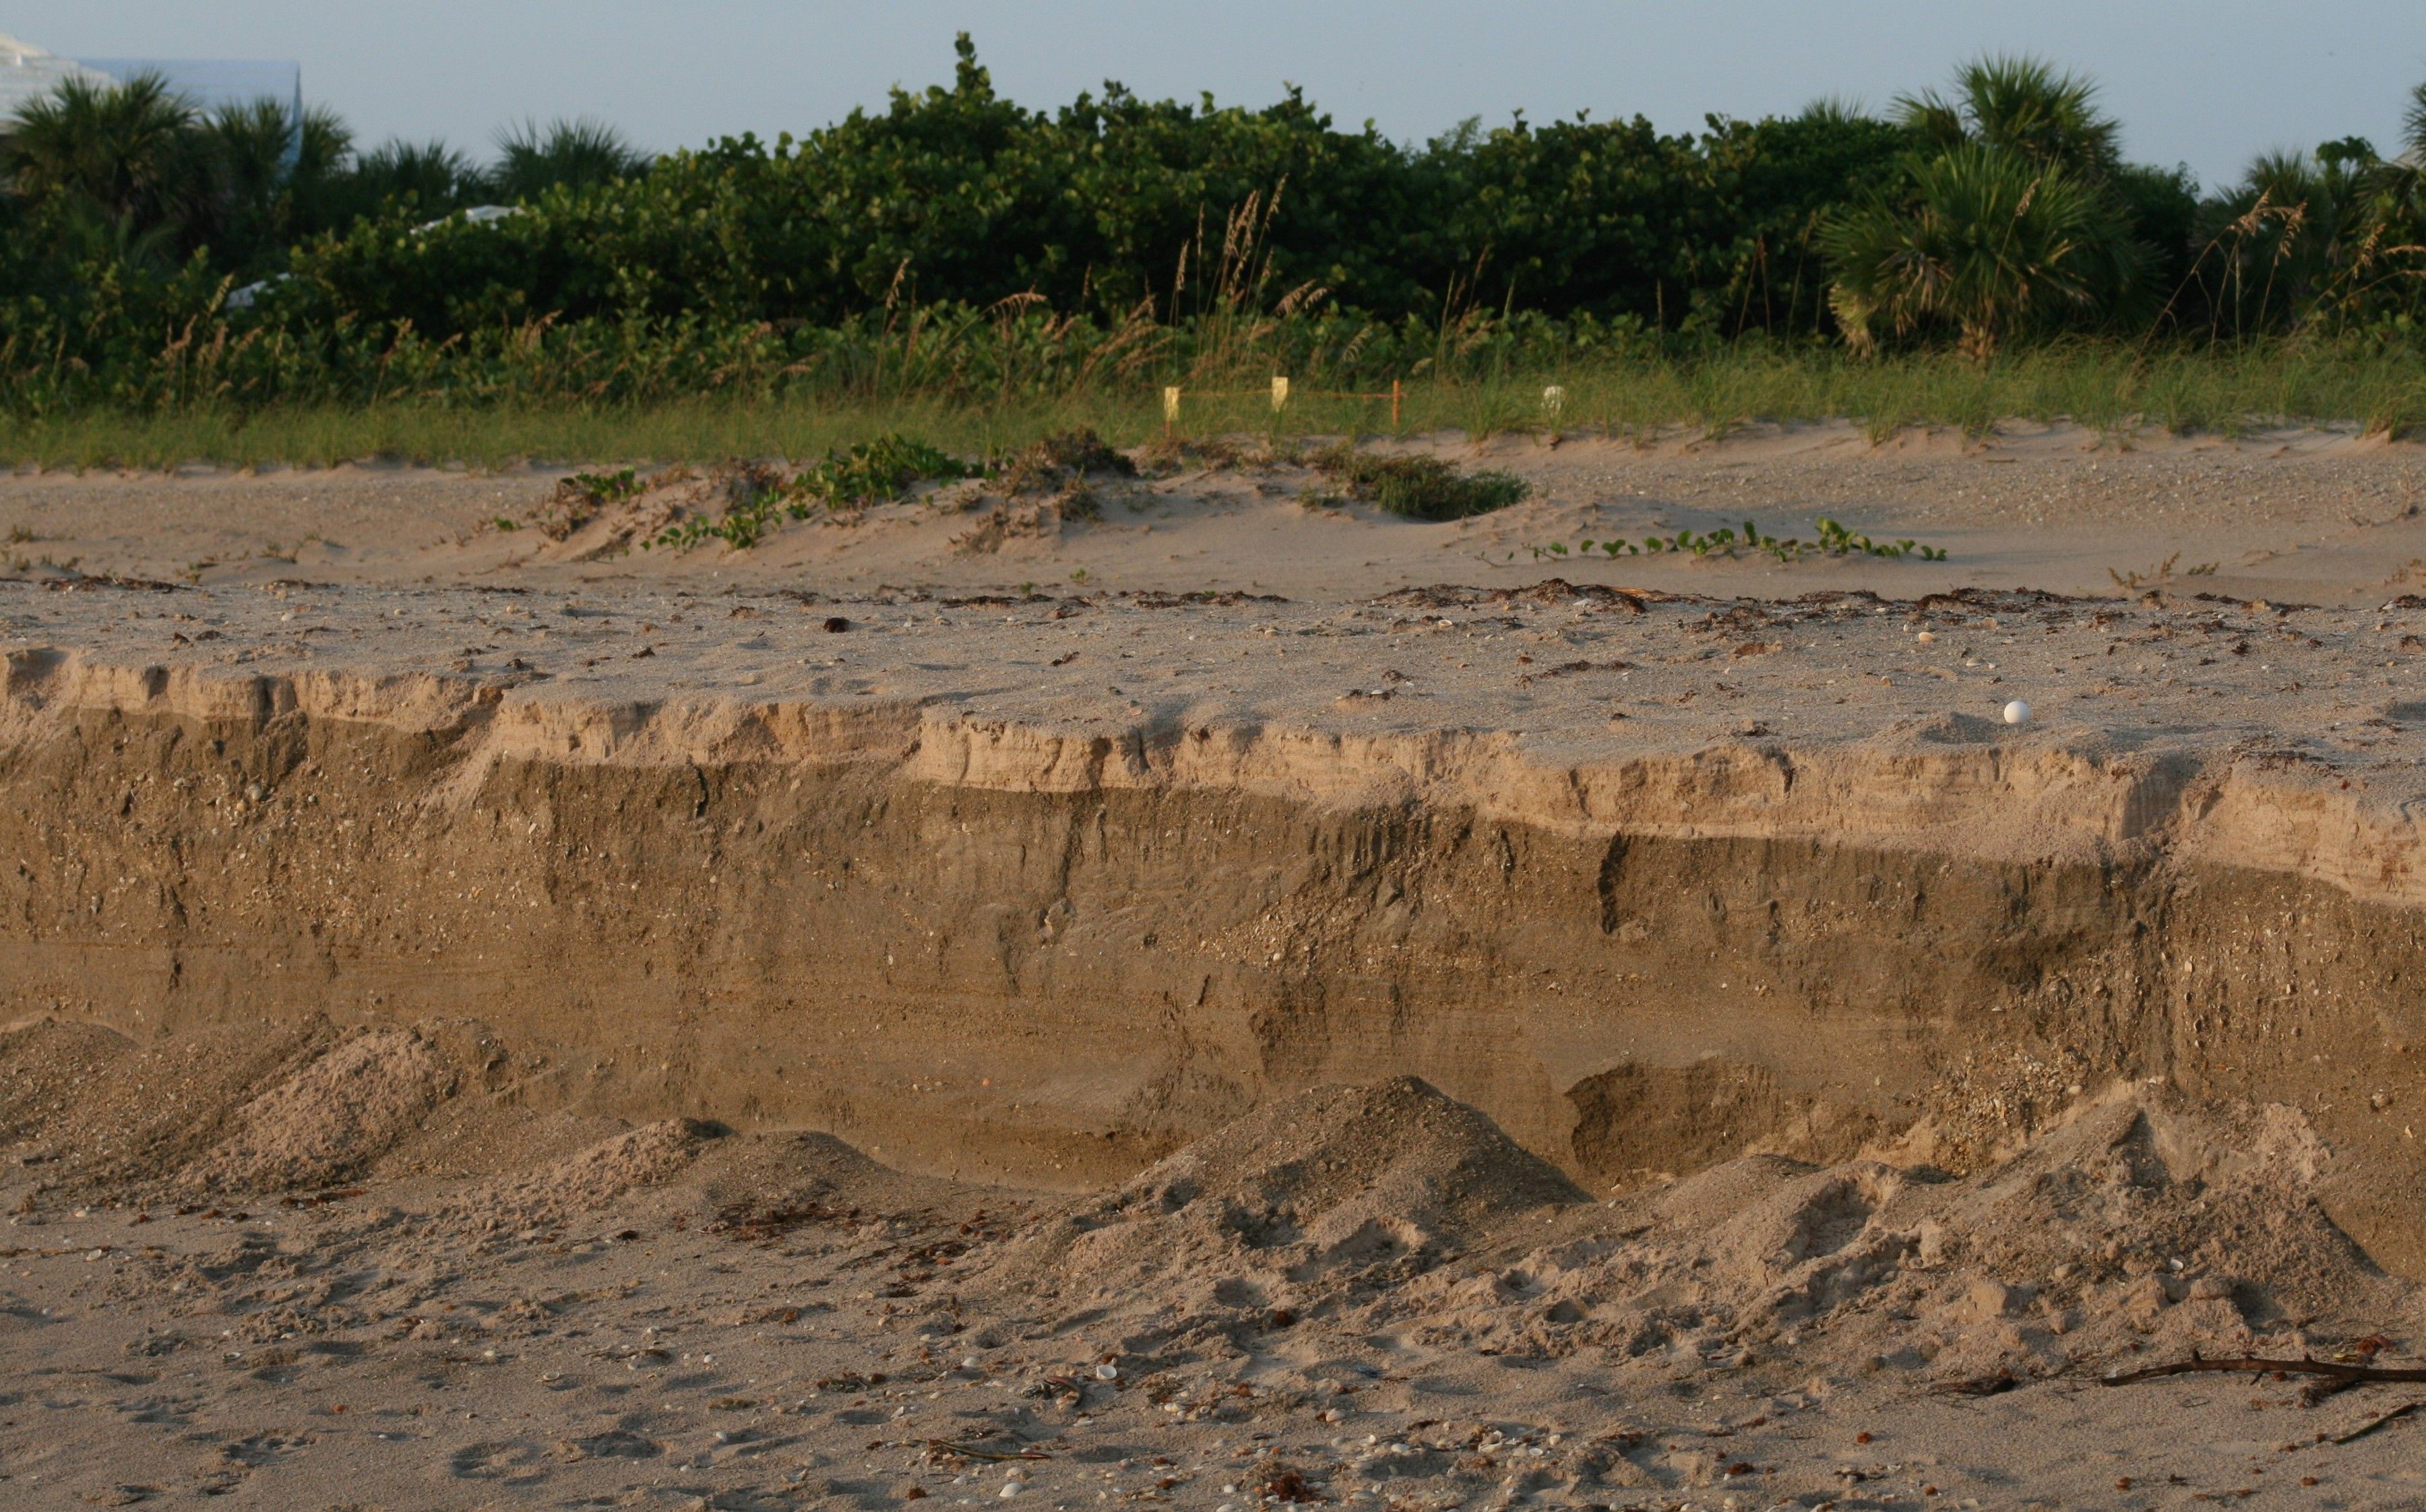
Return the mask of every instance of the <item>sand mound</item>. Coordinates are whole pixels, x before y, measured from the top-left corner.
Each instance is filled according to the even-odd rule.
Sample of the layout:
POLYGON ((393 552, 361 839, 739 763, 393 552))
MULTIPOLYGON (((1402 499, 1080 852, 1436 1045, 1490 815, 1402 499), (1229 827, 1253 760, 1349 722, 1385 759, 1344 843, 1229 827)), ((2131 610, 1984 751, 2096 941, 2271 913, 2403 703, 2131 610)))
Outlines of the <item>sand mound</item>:
POLYGON ((452 1076, 439 1056, 421 1037, 407 1031, 380 1031, 355 1037, 317 1057, 290 1078, 245 1105, 237 1114, 238 1131, 182 1171, 180 1181, 210 1190, 276 1190, 337 1182, 352 1177, 410 1132, 452 1088, 452 1076))
POLYGON ((1519 1148, 1484 1116, 1411 1077, 1367 1086, 1323 1088, 1266 1107, 1166 1158, 1108 1196, 1065 1207, 1022 1235, 999 1264, 1006 1278, 1057 1295, 1073 1290, 1121 1296, 1127 1311, 1154 1313, 1167 1330, 1203 1334, 1318 1311, 1419 1274, 1489 1230, 1550 1204, 1588 1203, 1591 1199, 1553 1167, 1519 1148))
POLYGON ((118 1063, 137 1049, 126 1037, 99 1025, 39 1019, 11 1025, 0 1033, 0 1135, 14 1145, 56 1138, 73 1111, 90 1101, 110 1080, 118 1063))
POLYGON ((1186 1147, 1132 1180, 1110 1199, 1111 1211, 1133 1214, 1149 1208, 1165 1213, 1211 1200, 1268 1214, 1267 1239, 1318 1235, 1362 1207, 1386 1211, 1394 1218, 1456 1235, 1550 1203, 1584 1202, 1591 1199, 1553 1167, 1517 1146, 1480 1111, 1448 1098, 1419 1078, 1403 1077, 1367 1086, 1324 1087, 1267 1106, 1186 1147))
POLYGON ((563 1222, 613 1205, 629 1192, 663 1183, 688 1170, 704 1146, 723 1134, 720 1126, 686 1118, 655 1121, 594 1143, 537 1172, 486 1183, 450 1206, 455 1216, 475 1218, 490 1228, 542 1226, 563 1222))
POLYGON ((2304 1118, 2290 1109, 2203 1107, 2127 1086, 2082 1109, 2014 1160, 1963 1180, 1868 1160, 1822 1168, 1766 1155, 1737 1160, 1617 1207, 1619 1224, 1511 1255, 1485 1275, 1425 1277, 1374 1304, 1368 1322, 1406 1326, 1421 1340, 1556 1357, 1585 1348, 1690 1366, 1790 1352, 1895 1363, 1958 1382, 2051 1374, 2146 1350, 2299 1348, 2305 1327, 2337 1315, 2371 1328, 2418 1311, 2416 1291, 2381 1276, 2316 1204, 2329 1156, 2304 1118))
POLYGON ((2369 1332, 2418 1312, 2418 1293, 2379 1274, 2317 1204, 2331 1156, 2304 1118, 2288 1108, 2208 1105, 2129 1084, 2078 1105, 2013 1160, 1959 1179, 1933 1167, 1868 1158, 1822 1167, 1772 1155, 1748 1156, 1609 1205, 1594 1203, 1479 1114, 1415 1080, 1322 1089, 1262 1110, 1181 1150, 1107 1196, 1062 1205, 1025 1230, 984 1271, 1033 1298, 1055 1327, 1098 1317, 1129 1331, 1130 1348, 1189 1343, 1316 1320, 1368 1337, 1397 1332, 1421 1346, 1549 1359, 1599 1350, 1613 1364, 1691 1371, 1788 1357, 1828 1370, 1868 1361, 1958 1384, 2062 1373, 2151 1351, 2301 1348, 2316 1337, 2369 1332))
POLYGON ((712 1160, 704 1161, 698 1175, 706 1203, 719 1210, 759 1211, 792 1209, 807 1205, 880 1207, 898 1202, 904 1192, 928 1184, 884 1166, 840 1138, 822 1132, 760 1131, 717 1142, 712 1160))
POLYGON ((100 1025, 43 1018, 0 1032, 0 1134, 44 1191, 55 1188, 108 1194, 166 1180, 237 1130, 240 1112, 267 1089, 293 1076, 335 1039, 332 1026, 319 1018, 279 1026, 230 1025, 142 1043, 100 1025))

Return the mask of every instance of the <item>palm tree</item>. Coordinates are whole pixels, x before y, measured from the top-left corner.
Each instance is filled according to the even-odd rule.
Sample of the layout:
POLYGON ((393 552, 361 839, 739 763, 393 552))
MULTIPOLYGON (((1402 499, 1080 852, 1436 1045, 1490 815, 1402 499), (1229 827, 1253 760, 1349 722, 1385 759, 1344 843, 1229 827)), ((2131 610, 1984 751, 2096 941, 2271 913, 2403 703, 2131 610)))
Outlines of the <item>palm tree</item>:
POLYGON ((650 155, 631 146, 611 125, 586 118, 556 121, 544 129, 528 121, 501 132, 497 139, 500 156, 488 180, 502 201, 518 201, 535 199, 547 188, 563 185, 581 189, 645 173, 652 161, 650 155))
POLYGON ((290 178, 291 208, 288 232, 290 238, 299 238, 328 228, 345 197, 345 185, 357 163, 352 130, 332 109, 315 105, 305 108, 290 178))
POLYGON ((2403 151, 2383 166, 2379 184, 2394 212, 2426 233, 2426 81, 2415 87, 2403 113, 2403 151))
POLYGON ((1931 147, 1941 150, 1976 142, 2009 153, 2041 167, 2060 167, 2087 177, 2101 177, 2119 164, 2119 123, 2097 109, 2094 82, 2032 58, 1997 56, 1979 59, 1958 70, 1951 98, 1931 91, 1897 98, 1896 117, 1931 147))
POLYGON ((1936 326, 1951 326, 1963 350, 1983 361, 2014 335, 2111 314, 2138 292, 2152 256, 2135 238, 2132 216, 2117 186, 2119 127, 2096 108, 2094 84, 2034 59, 1989 56, 1959 70, 1951 96, 1932 92, 1899 98, 1895 112, 1916 145, 1895 185, 1836 215, 1821 227, 1820 245, 1836 274, 1829 300, 1850 346, 1868 353, 1884 334, 1906 337, 1936 326))
POLYGON ((388 201, 410 198, 424 211, 442 213, 457 208, 477 194, 481 176, 466 153, 435 139, 422 144, 392 139, 360 157, 349 176, 357 197, 368 211, 388 201))
POLYGON ((1882 322, 1898 337, 1941 322, 1956 329, 1963 351, 1984 361, 2013 335, 2095 309, 2102 294, 2128 275, 2116 265, 2120 245, 2111 233, 2110 207, 2094 185, 2061 166, 2041 166, 1980 143, 1965 143, 1916 165, 1901 198, 1879 197, 1825 225, 1822 249, 1838 271, 1830 302, 1850 345, 1860 352, 1874 348, 1882 322))
POLYGON ((2206 212, 2211 229, 2200 276, 2214 284, 2208 299, 2218 336, 2227 319, 2233 335, 2302 322, 2313 315, 2321 291, 2344 262, 2344 236, 2367 218, 2361 201, 2368 174, 2342 156, 2322 159, 2305 153, 2270 152, 2254 158, 2238 186, 2208 202, 2206 212))
POLYGON ((2415 315, 2426 312, 2426 82, 2414 87, 2403 113, 2403 149, 2394 159, 2369 164, 2363 224, 2353 225, 2346 239, 2349 247, 2348 265, 2330 293, 2342 313, 2361 319, 2385 314, 2415 315))
POLYGON ((81 77, 64 81, 53 94, 22 106, 0 137, 0 174, 16 194, 31 203, 79 203, 105 217, 146 231, 182 224, 194 206, 195 111, 155 74, 142 74, 119 84, 100 86, 81 77))
POLYGON ((2238 185, 2202 205, 2207 238, 2195 271, 2215 335, 2289 330, 2416 313, 2426 300, 2426 83, 2413 90, 2404 116, 2402 151, 2387 159, 2361 137, 2326 143, 2310 153, 2271 152, 2254 158, 2238 185))
POLYGON ((90 200, 77 195, 54 203, 52 219, 58 267, 83 278, 95 268, 114 268, 150 279, 163 279, 174 272, 178 245, 177 227, 169 223, 143 224, 128 213, 113 213, 90 200))
POLYGON ((245 104, 224 105, 198 123, 196 162, 202 174, 191 240, 209 245, 222 263, 243 270, 283 245, 292 209, 290 155, 299 150, 299 124, 286 105, 266 98, 245 104))

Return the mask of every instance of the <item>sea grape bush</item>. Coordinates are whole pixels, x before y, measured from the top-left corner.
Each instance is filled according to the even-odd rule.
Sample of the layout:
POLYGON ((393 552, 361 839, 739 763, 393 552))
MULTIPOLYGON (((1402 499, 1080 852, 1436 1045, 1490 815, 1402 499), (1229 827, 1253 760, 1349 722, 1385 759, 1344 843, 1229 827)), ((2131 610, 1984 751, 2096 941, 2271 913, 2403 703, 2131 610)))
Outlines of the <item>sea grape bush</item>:
POLYGON ((1141 100, 1116 88, 1047 114, 1000 99, 964 40, 955 87, 896 94, 889 108, 768 145, 748 136, 666 157, 635 178, 540 192, 526 216, 415 231, 427 211, 406 205, 298 247, 279 306, 321 323, 372 312, 437 339, 543 313, 564 319, 698 316, 716 321, 830 324, 898 298, 980 306, 1029 294, 1057 310, 1116 317, 1148 305, 1162 319, 1190 314, 1206 295, 1228 213, 1260 196, 1272 203, 1257 249, 1277 289, 1319 288, 1329 302, 1382 319, 1439 315, 1453 302, 1678 325, 1810 330, 1820 320, 1825 281, 1808 245, 1815 217, 1891 170, 1907 134, 1858 117, 1713 123, 1701 138, 1660 135, 1642 120, 1468 127, 1416 149, 1339 128, 1296 93, 1261 111, 1141 100))
POLYGON ((1825 326, 1825 277, 1811 237, 1821 215, 1890 170, 1905 135, 1888 123, 1853 118, 1722 122, 1697 137, 1659 134, 1642 120, 1469 127, 1418 147, 1343 129, 1296 94, 1262 110, 1143 100, 1115 87, 1046 113, 1001 99, 964 39, 954 86, 910 93, 799 138, 732 138, 628 172, 537 188, 517 215, 476 221, 461 215, 461 167, 384 149, 372 155, 402 188, 381 206, 302 235, 272 265, 205 244, 137 265, 66 234, 67 197, 0 196, 0 398, 13 408, 376 399, 425 393, 478 403, 501 393, 581 401, 834 378, 915 314, 932 339, 892 381, 967 393, 1197 363, 1185 332, 1242 301, 1286 329, 1257 360, 1411 376, 1419 363, 1486 359, 1467 338, 1522 313, 1529 336, 1584 351, 1654 331, 1812 333, 1825 326), (251 291, 244 310, 227 303, 239 279, 251 291))

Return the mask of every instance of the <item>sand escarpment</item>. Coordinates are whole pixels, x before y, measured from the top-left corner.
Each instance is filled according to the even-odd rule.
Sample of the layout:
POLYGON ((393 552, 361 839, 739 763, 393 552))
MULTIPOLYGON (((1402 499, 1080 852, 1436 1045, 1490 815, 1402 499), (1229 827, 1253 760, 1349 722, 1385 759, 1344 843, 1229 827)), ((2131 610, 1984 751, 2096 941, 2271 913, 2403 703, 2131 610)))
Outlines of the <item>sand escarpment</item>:
MULTIPOLYGON (((2341 1155, 2318 1199, 2385 1264, 2426 1268, 2415 1146, 2426 1029, 2417 1004, 2419 774, 2407 716, 2371 656, 2405 621, 2179 601, 2127 605, 2008 593, 1896 604, 1863 593, 1735 605, 1554 588, 1528 596, 1456 590, 1353 607, 1098 600, 799 605, 744 598, 606 606, 659 633, 611 663, 469 656, 470 671, 419 669, 376 637, 398 620, 504 637, 524 602, 451 591, 195 598, 119 588, 40 594, 0 701, 0 972, 8 1017, 93 1023, 141 1039, 241 1025, 396 1033, 428 1020, 477 1020, 497 1046, 476 1095, 584 1118, 820 1126, 914 1169, 1074 1186, 1126 1180, 1196 1136, 1310 1086, 1415 1075, 1487 1113, 1521 1149, 1597 1195, 1758 1156, 1836 1165, 1900 1142, 1951 1173, 1983 1167, 2115 1080, 2296 1108, 2341 1155), (235 649, 144 650, 129 603, 211 609, 235 649), (2215 650, 2122 700, 2069 668, 2207 645, 2215 650), (2018 728, 1992 716, 2027 674, 2042 713, 2018 728), (2232 645, 2270 636, 2263 680, 2232 645)), ((209 1168, 342 1179, 324 1157, 229 1132, 209 1168)), ((401 1128, 444 1079, 412 1071, 364 1102, 401 1128)))

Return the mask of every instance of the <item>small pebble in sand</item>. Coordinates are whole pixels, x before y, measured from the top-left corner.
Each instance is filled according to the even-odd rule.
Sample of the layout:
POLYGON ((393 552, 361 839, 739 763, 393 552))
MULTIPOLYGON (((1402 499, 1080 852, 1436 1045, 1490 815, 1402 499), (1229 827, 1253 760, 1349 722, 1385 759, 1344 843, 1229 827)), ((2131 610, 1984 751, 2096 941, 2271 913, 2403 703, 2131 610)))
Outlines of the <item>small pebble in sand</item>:
POLYGON ((2004 708, 2002 716, 2007 724, 2018 726, 2025 723, 2030 719, 2031 713, 2030 706, 2025 701, 2017 700, 2010 701, 2004 708))

